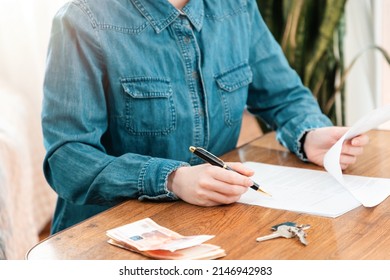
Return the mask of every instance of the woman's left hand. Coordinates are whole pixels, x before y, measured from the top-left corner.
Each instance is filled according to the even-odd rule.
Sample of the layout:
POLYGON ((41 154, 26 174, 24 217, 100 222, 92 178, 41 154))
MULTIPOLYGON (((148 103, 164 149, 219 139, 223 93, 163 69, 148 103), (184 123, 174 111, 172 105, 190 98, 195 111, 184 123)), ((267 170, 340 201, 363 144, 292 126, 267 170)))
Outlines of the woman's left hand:
MULTIPOLYGON (((323 166, 324 157, 327 151, 347 132, 349 128, 345 127, 323 127, 308 132, 304 144, 304 150, 309 161, 310 161, 318 165, 323 166)), ((358 156, 363 153, 364 146, 369 143, 369 138, 366 134, 362 134, 350 139, 343 142, 340 158, 340 165, 343 170, 347 168, 350 165, 356 162, 358 156)))

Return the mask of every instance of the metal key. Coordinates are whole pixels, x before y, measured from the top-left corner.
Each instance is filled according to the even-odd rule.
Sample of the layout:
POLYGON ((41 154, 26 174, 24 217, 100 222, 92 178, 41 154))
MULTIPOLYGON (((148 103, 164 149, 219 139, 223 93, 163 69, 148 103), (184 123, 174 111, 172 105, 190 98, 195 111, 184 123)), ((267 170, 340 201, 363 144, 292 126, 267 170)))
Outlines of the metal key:
POLYGON ((292 231, 291 230, 292 227, 287 225, 281 225, 277 227, 274 233, 261 237, 257 238, 256 241, 263 241, 281 237, 287 238, 291 238, 295 236, 295 233, 292 231))
POLYGON ((306 245, 308 244, 306 238, 307 235, 305 231, 303 231, 310 228, 310 225, 301 225, 296 227, 291 228, 291 231, 294 232, 295 236, 297 236, 302 244, 306 245))
POLYGON ((275 231, 275 229, 276 231, 278 227, 282 225, 288 225, 286 226, 296 227, 297 225, 296 223, 292 222, 283 222, 285 223, 281 223, 273 226, 270 228, 275 231))
POLYGON ((292 227, 290 230, 293 232, 296 237, 298 237, 298 238, 302 244, 307 245, 306 237, 306 233, 301 229, 300 229, 297 227, 292 227))

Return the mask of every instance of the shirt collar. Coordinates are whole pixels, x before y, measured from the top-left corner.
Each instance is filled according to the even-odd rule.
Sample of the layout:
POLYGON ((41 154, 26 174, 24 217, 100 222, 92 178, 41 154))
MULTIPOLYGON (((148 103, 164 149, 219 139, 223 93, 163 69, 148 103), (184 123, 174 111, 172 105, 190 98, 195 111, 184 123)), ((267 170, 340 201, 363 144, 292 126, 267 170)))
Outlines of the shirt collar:
MULTIPOLYGON (((136 7, 140 12, 149 22, 158 34, 159 33, 172 23, 176 18, 180 16, 181 12, 166 0, 154 0, 150 1, 136 0, 131 0, 136 7)), ((203 0, 190 0, 187 4, 181 11, 186 15, 197 31, 201 30, 203 24, 204 12, 204 7, 203 0)))

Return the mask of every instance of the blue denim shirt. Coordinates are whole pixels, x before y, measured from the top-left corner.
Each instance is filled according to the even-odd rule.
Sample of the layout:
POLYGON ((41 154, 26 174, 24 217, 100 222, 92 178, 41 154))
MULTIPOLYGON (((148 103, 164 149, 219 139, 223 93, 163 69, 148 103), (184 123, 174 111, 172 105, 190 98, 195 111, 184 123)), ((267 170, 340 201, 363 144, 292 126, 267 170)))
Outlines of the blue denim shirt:
POLYGON ((43 134, 47 153, 44 163, 44 172, 49 183, 59 196, 53 222, 52 233, 61 230, 125 200, 133 198, 159 200, 176 200, 176 196, 167 189, 167 176, 181 166, 200 164, 200 160, 189 151, 189 146, 201 146, 220 156, 236 147, 244 108, 260 117, 277 132, 278 141, 300 156, 300 139, 304 132, 313 128, 332 125, 329 119, 323 115, 311 93, 303 86, 295 71, 290 68, 279 46, 270 33, 260 15, 255 0, 191 0, 180 12, 166 0, 75 0, 62 7, 54 18, 47 60, 42 117, 43 134))

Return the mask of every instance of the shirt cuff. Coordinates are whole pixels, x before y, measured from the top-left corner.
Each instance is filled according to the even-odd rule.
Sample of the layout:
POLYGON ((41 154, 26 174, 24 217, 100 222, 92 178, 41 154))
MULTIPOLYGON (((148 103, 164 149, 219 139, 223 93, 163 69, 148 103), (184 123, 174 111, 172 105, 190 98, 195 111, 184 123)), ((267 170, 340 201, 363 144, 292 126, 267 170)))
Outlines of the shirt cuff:
POLYGON ((174 171, 180 167, 185 166, 189 166, 189 164, 185 162, 178 161, 166 159, 156 158, 151 158, 144 166, 141 171, 138 181, 138 186, 140 195, 139 200, 148 200, 167 201, 171 201, 178 200, 178 197, 172 192, 168 190, 167 186, 168 176, 174 171))
POLYGON ((295 123, 291 125, 285 129, 277 132, 277 138, 280 143, 287 148, 292 152, 298 156, 302 161, 308 161, 307 157, 304 152, 303 148, 306 134, 310 131, 322 127, 333 126, 330 120, 324 115, 317 116, 307 119, 300 123, 295 123))
POLYGON ((300 159, 307 162, 309 161, 306 154, 304 150, 304 145, 306 138, 307 135, 310 130, 306 130, 308 131, 304 131, 302 135, 298 138, 299 140, 298 146, 297 155, 300 159))

